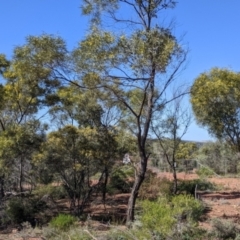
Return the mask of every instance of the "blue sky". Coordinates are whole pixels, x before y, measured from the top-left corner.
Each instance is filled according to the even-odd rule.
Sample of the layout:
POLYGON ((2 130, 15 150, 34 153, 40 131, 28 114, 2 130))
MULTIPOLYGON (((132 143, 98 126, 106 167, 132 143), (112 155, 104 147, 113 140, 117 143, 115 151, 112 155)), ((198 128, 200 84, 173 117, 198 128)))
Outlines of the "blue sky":
MULTIPOLYGON (((187 62, 187 68, 180 76, 184 81, 191 82, 201 73, 209 70, 213 67, 225 67, 235 71, 239 71, 240 45, 240 34, 239 30, 240 16, 240 0, 234 0, 229 1, 223 0, 213 1, 209 0, 179 0, 176 8, 170 11, 167 19, 175 18, 175 28, 174 32, 178 36, 184 35, 183 42, 188 45, 190 51, 187 62)), ((10 58, 14 47, 23 44, 27 35, 39 35, 43 33, 58 35, 65 39, 70 50, 87 34, 88 23, 86 17, 81 16, 81 0, 21 0, 0 0, 0 19, 1 25, 0 48, 0 53, 4 53, 10 58)), ((184 139, 191 140, 206 141, 211 139, 206 130, 198 127, 193 123, 184 139)))

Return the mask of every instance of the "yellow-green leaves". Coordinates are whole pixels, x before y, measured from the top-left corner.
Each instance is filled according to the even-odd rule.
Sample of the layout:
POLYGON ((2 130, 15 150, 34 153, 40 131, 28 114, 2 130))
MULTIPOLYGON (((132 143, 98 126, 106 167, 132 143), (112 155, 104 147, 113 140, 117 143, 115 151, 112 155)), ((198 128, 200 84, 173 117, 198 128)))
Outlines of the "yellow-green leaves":
POLYGON ((215 68, 208 72, 204 73, 199 76, 195 81, 191 89, 191 101, 194 113, 196 117, 198 122, 202 125, 207 127, 210 133, 219 138, 229 139, 233 144, 236 144, 240 147, 239 137, 240 131, 240 74, 234 72, 227 69, 221 69, 215 68))
POLYGON ((10 64, 11 63, 7 60, 5 55, 4 54, 0 54, 0 74, 3 74, 9 66, 10 64))
POLYGON ((80 73, 84 68, 84 71, 88 72, 99 71, 103 71, 105 66, 115 57, 115 53, 116 51, 114 48, 115 42, 115 38, 112 33, 106 32, 94 31, 93 33, 89 34, 85 40, 80 43, 79 48, 78 48, 74 51, 73 56, 77 65, 77 67, 80 73))
POLYGON ((131 50, 135 53, 135 57, 136 61, 133 65, 133 69, 144 70, 150 74, 152 64, 154 64, 157 71, 161 72, 165 72, 167 65, 168 65, 172 55, 174 54, 177 49, 177 45, 176 41, 172 35, 167 31, 157 27, 152 29, 149 31, 139 31, 135 33, 132 37, 131 42, 131 50))
POLYGON ((193 156, 194 152, 197 150, 197 146, 196 143, 190 142, 183 142, 179 144, 177 149, 176 150, 176 159, 179 160, 190 160, 193 156))
POLYGON ((136 76, 142 76, 146 74, 151 74, 153 64, 156 72, 165 72, 168 65, 173 55, 178 54, 181 50, 180 46, 177 44, 176 40, 169 31, 156 27, 150 30, 139 30, 128 36, 123 34, 116 36, 109 32, 97 30, 93 31, 85 40, 80 43, 79 48, 75 50, 74 57, 79 71, 86 71, 86 70, 104 73, 115 70, 117 74, 116 76, 121 76, 123 72, 127 71, 130 77, 133 73, 136 76))

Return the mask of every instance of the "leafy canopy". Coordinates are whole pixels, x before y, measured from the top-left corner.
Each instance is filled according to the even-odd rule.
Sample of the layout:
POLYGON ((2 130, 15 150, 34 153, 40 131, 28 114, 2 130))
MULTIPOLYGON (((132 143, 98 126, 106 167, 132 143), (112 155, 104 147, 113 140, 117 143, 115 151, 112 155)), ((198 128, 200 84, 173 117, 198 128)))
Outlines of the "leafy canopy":
POLYGON ((193 111, 199 124, 206 127, 211 134, 219 139, 224 139, 228 141, 235 146, 240 150, 240 74, 226 69, 213 68, 210 72, 202 73, 195 81, 191 89, 191 100, 193 111))

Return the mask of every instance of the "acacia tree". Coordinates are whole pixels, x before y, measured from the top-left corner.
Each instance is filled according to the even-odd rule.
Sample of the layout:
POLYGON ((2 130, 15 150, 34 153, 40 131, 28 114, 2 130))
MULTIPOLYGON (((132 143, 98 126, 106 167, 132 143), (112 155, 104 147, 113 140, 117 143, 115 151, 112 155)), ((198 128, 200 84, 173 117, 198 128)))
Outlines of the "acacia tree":
MULTIPOLYGON (((34 158, 36 165, 44 163, 53 173, 58 175, 68 194, 71 204, 71 208, 79 214, 81 213, 85 205, 86 201, 88 201, 94 188, 99 187, 91 184, 92 176, 99 174, 105 174, 105 178, 107 179, 106 167, 108 170, 113 162, 111 157, 114 157, 109 152, 114 150, 115 144, 113 136, 109 133, 104 132, 103 134, 96 128, 87 127, 81 128, 77 128, 76 126, 66 125, 59 129, 48 134, 47 141, 42 144, 41 151, 36 154, 34 158), (106 151, 108 147, 109 151, 106 151)), ((101 176, 99 182, 101 183, 102 178, 101 176)))
POLYGON ((15 126, 8 127, 0 136, 0 151, 1 169, 5 175, 5 182, 6 180, 6 174, 8 177, 6 183, 10 189, 13 189, 18 191, 23 192, 23 183, 34 184, 35 180, 34 176, 30 174, 33 170, 32 165, 32 158, 33 154, 39 150, 40 145, 44 140, 44 132, 40 122, 36 121, 27 122, 27 123, 15 126))
POLYGON ((202 74, 197 78, 195 80, 192 86, 191 91, 191 100, 193 111, 195 115, 197 122, 202 126, 206 127, 211 134, 218 139, 226 141, 234 147, 234 149, 240 152, 240 80, 240 74, 226 69, 215 68, 210 71, 202 74))
POLYGON ((191 122, 191 115, 188 109, 184 109, 182 103, 184 99, 182 94, 178 93, 176 99, 173 95, 173 101, 163 110, 154 115, 156 116, 152 120, 152 126, 151 128, 157 138, 158 143, 161 150, 163 154, 173 173, 174 184, 173 189, 173 193, 176 194, 177 192, 177 162, 180 158, 179 157, 183 157, 182 152, 181 154, 182 140, 183 136, 185 135, 188 129, 191 122))
MULTIPOLYGON (((139 189, 144 179, 147 166, 147 162, 150 154, 146 149, 146 141, 148 137, 150 125, 154 109, 162 106, 166 101, 165 97, 166 90, 171 84, 175 78, 175 74, 180 68, 186 57, 186 53, 179 44, 169 29, 159 25, 156 20, 161 10, 174 7, 176 2, 172 0, 118 0, 114 1, 84 0, 83 12, 86 14, 92 14, 92 26, 91 31, 84 41, 80 42, 79 46, 74 53, 74 57, 76 64, 76 70, 79 74, 81 79, 86 79, 86 73, 96 76, 96 78, 87 78, 91 83, 91 87, 104 89, 111 101, 115 102, 125 109, 135 122, 136 129, 135 133, 137 140, 139 159, 139 166, 129 200, 127 214, 127 222, 134 221, 134 214, 135 204, 139 189), (119 24, 122 29, 127 27, 128 31, 119 33, 107 30, 101 21, 102 13, 111 15, 108 19, 108 27, 112 19, 114 24, 119 24), (132 105, 131 99, 128 94, 135 90, 139 91, 138 107, 132 105), (129 18, 120 17, 123 12, 128 12, 133 17, 129 18)), ((78 82, 79 86, 83 86, 84 82, 78 82)))
POLYGON ((30 153, 36 146, 33 147, 37 142, 39 127, 41 125, 37 119, 40 117, 39 112, 51 102, 55 92, 60 83, 60 80, 56 73, 65 63, 67 53, 64 42, 60 38, 56 38, 47 35, 43 35, 39 37, 30 36, 26 38, 26 44, 15 48, 11 61, 6 60, 5 55, 0 55, 0 72, 3 81, 3 85, 0 89, 1 98, 0 115, 0 135, 1 143, 0 147, 1 157, 1 167, 2 173, 0 177, 1 187, 1 193, 3 193, 3 184, 5 180, 6 170, 10 170, 14 165, 18 167, 19 173, 19 189, 22 190, 23 172, 24 163, 29 162, 30 153))
MULTIPOLYGON (((105 102, 105 97, 97 90, 81 89, 74 85, 69 85, 71 86, 61 88, 57 93, 59 99, 58 103, 51 108, 50 112, 54 122, 57 122, 60 129, 66 127, 67 125, 78 126, 79 131, 81 130, 83 135, 84 131, 88 132, 92 129, 92 147, 91 158, 93 158, 92 163, 100 174, 99 185, 101 185, 103 200, 105 202, 106 191, 106 187, 111 169, 117 154, 117 143, 115 139, 116 135, 113 130, 111 123, 116 121, 111 116, 111 112, 113 107, 109 101, 105 102)), ((79 145, 80 149, 81 145, 79 145)))

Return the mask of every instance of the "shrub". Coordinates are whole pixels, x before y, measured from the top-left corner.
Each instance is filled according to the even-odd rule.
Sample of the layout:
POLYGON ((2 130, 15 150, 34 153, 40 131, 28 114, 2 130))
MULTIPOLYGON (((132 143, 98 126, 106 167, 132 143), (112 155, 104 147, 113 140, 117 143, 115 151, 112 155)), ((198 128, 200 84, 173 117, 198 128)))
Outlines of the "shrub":
POLYGON ((171 198, 167 197, 161 197, 156 201, 152 201, 146 200, 141 203, 141 207, 142 211, 140 218, 140 222, 139 226, 140 227, 136 226, 137 232, 136 230, 135 234, 139 234, 140 239, 143 239, 143 235, 147 239, 163 239, 168 236, 172 236, 173 230, 175 228, 175 235, 181 233, 190 234, 191 233, 190 229, 196 224, 204 209, 201 203, 192 197, 188 195, 179 195, 171 198), (188 226, 179 228, 180 225, 188 226))
POLYGON ((33 192, 33 194, 37 196, 41 199, 44 195, 48 195, 52 197, 54 199, 62 199, 66 197, 67 195, 65 188, 62 185, 58 186, 54 186, 51 184, 47 184, 49 185, 38 186, 33 192))
POLYGON ((54 218, 50 221, 50 225, 55 228, 63 231, 67 231, 77 220, 77 218, 71 215, 65 214, 59 214, 58 216, 54 218))
POLYGON ((7 213, 9 217, 10 218, 12 223, 16 223, 19 224, 25 221, 26 221, 27 216, 26 210, 27 210, 25 206, 24 205, 22 200, 18 198, 14 199, 11 199, 8 204, 7 213))
POLYGON ((236 224, 235 224, 231 221, 224 220, 214 219, 212 223, 213 228, 212 233, 214 236, 220 239, 236 239, 238 236, 239 238, 240 230, 236 224))
POLYGON ((187 219, 196 222, 200 217, 203 213, 204 209, 204 207, 200 201, 194 199, 192 196, 188 195, 177 195, 179 196, 174 196, 171 201, 174 207, 173 206, 173 211, 174 215, 181 218, 182 219, 186 218, 187 219))
POLYGON ((166 178, 158 178, 156 173, 154 173, 150 171, 148 171, 139 192, 139 199, 144 200, 156 200, 160 195, 163 196, 170 196, 172 193, 172 182, 166 178))
MULTIPOLYGON (((115 225, 105 236, 103 239, 106 240, 135 240, 137 239, 132 232, 132 229, 126 229, 122 230, 118 228, 115 225)), ((98 238, 101 239, 103 238, 98 238)))
POLYGON ((171 196, 173 193, 173 182, 166 178, 161 178, 158 180, 159 186, 159 191, 161 196, 171 196))
POLYGON ((41 212, 46 209, 46 203, 37 199, 33 198, 26 198, 28 199, 20 198, 13 198, 8 202, 7 213, 7 214, 10 219, 12 223, 16 223, 19 224, 26 221, 30 222, 32 226, 35 226, 36 222, 35 223, 34 218, 35 214, 41 212))
POLYGON ((133 170, 132 168, 129 168, 129 166, 123 166, 115 169, 113 169, 113 171, 110 177, 110 182, 108 186, 107 185, 107 190, 111 195, 111 193, 114 194, 119 192, 122 193, 126 193, 130 192, 130 191, 132 184, 130 180, 134 175, 133 170))
POLYGON ((207 231, 203 229, 197 227, 196 225, 187 223, 182 223, 179 228, 179 224, 175 226, 175 227, 171 233, 172 234, 168 235, 168 239, 175 240, 180 240, 178 239, 185 240, 204 240, 209 239, 207 235, 207 231))
POLYGON ((206 177, 210 177, 214 175, 214 171, 208 167, 202 167, 200 168, 195 172, 202 178, 206 177))
POLYGON ((142 207, 142 214, 140 218, 140 220, 142 223, 142 229, 145 229, 146 233, 150 233, 167 235, 171 230, 176 221, 172 214, 172 207, 171 205, 166 198, 162 198, 155 202, 154 202, 147 200, 143 201, 141 205, 142 207))
POLYGON ((86 230, 79 226, 71 227, 69 230, 65 231, 59 231, 59 229, 54 228, 47 226, 49 227, 44 227, 42 231, 42 235, 44 239, 53 240, 90 240, 95 239, 92 237, 96 235, 95 232, 90 231, 92 232, 86 230))
POLYGON ((195 192, 196 184, 197 186, 197 190, 205 191, 208 190, 216 190, 216 186, 212 183, 206 180, 200 179, 195 179, 193 180, 187 180, 179 181, 178 188, 179 193, 184 193, 189 194, 194 196, 195 192))

